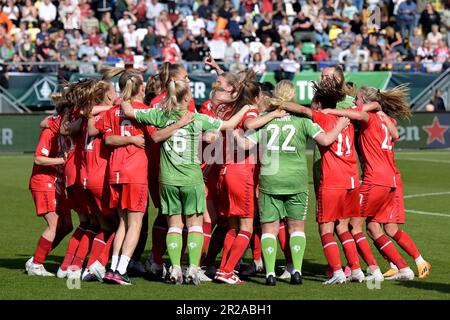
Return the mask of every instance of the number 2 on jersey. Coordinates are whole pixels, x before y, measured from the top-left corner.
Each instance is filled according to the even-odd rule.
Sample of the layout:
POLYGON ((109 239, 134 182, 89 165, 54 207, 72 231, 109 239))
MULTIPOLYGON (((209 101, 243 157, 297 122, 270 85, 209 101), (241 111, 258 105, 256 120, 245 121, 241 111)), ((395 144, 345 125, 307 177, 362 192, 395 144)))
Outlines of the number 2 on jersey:
MULTIPOLYGON (((288 152, 293 152, 297 151, 295 146, 291 146, 289 145, 291 141, 295 134, 296 128, 292 125, 288 124, 281 127, 281 131, 288 131, 287 135, 281 147, 281 151, 288 152)), ((279 151, 280 149, 279 145, 275 145, 275 141, 279 140, 280 134, 280 127, 276 125, 272 124, 267 127, 267 131, 268 130, 272 132, 272 134, 267 144, 267 149, 273 151, 279 151)))

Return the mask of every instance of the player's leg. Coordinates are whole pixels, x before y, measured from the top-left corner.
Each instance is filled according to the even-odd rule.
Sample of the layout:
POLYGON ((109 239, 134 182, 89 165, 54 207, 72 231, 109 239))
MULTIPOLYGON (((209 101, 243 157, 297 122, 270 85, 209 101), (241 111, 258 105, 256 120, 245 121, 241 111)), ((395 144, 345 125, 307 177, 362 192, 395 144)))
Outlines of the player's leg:
POLYGON ((203 231, 203 214, 193 214, 186 217, 186 222, 188 229, 187 245, 189 260, 189 264, 186 282, 196 285, 199 285, 201 280, 199 276, 200 268, 199 266, 201 257, 204 238, 203 231))
POLYGON ((57 212, 58 216, 59 216, 57 229, 56 232, 55 238, 52 244, 52 249, 55 249, 67 235, 73 231, 73 225, 71 215, 70 213, 63 213, 57 212))
POLYGON ((149 218, 148 211, 148 206, 142 220, 142 225, 138 242, 131 258, 127 271, 129 274, 137 276, 145 274, 145 268, 144 264, 140 261, 141 257, 146 245, 148 237, 148 222, 149 224, 148 216, 149 218))
POLYGON ((104 281, 111 283, 115 283, 114 279, 117 270, 122 247, 125 238, 127 227, 127 214, 126 210, 118 209, 119 220, 119 224, 113 241, 113 247, 111 261, 110 269, 106 273, 104 277, 104 281))
POLYGON ((71 277, 78 277, 82 275, 78 273, 80 273, 83 266, 84 261, 91 249, 94 238, 98 231, 98 226, 99 226, 98 222, 93 213, 89 214, 89 225, 86 231, 83 235, 81 239, 78 247, 69 270, 74 271, 74 274, 69 273, 68 276, 71 277))
POLYGON ((289 239, 289 235, 287 223, 285 220, 280 220, 280 229, 278 234, 278 238, 280 246, 281 249, 284 254, 286 263, 285 271, 284 272, 280 277, 280 279, 290 279, 293 268, 292 263, 292 258, 290 250, 289 239))
POLYGON ((334 232, 334 222, 319 222, 319 233, 320 233, 323 250, 328 264, 331 268, 333 275, 330 280, 327 281, 323 284, 336 284, 345 283, 346 280, 342 268, 339 252, 339 248, 333 234, 334 232))
POLYGON ((173 214, 167 217, 168 225, 168 230, 166 238, 166 244, 169 257, 171 264, 171 268, 170 279, 171 283, 176 284, 183 284, 183 277, 181 267, 181 259, 182 241, 183 243, 182 235, 182 231, 184 226, 182 218, 181 213, 179 214, 173 214))
POLYGON ((43 265, 43 263, 48 255, 52 249, 52 243, 55 237, 58 224, 58 215, 54 212, 48 212, 43 216, 47 224, 47 226, 41 235, 39 239, 37 247, 33 257, 33 262, 30 267, 28 271, 28 275, 33 276, 54 276, 54 275, 46 271, 43 265))
POLYGON ((222 273, 228 259, 234 242, 237 236, 239 227, 239 218, 236 216, 229 216, 227 222, 228 220, 227 226, 228 224, 228 230, 225 236, 224 241, 221 261, 220 266, 218 272, 219 274, 222 273))
POLYGON ((151 252, 147 260, 146 265, 146 269, 154 276, 159 279, 163 276, 163 257, 166 251, 166 239, 168 228, 167 221, 166 217, 162 214, 161 209, 158 209, 158 214, 153 224, 152 229, 152 247, 151 252))
POLYGON ((342 245, 345 256, 348 264, 351 270, 350 281, 355 281, 362 282, 364 279, 364 274, 361 269, 356 243, 353 237, 349 231, 349 224, 350 218, 346 218, 344 219, 339 219, 335 226, 335 230, 342 245))
POLYGON ((223 269, 224 272, 229 273, 233 272, 239 260, 240 260, 248 246, 253 232, 253 218, 239 218, 239 232, 236 237, 230 250, 230 253, 226 263, 223 269))

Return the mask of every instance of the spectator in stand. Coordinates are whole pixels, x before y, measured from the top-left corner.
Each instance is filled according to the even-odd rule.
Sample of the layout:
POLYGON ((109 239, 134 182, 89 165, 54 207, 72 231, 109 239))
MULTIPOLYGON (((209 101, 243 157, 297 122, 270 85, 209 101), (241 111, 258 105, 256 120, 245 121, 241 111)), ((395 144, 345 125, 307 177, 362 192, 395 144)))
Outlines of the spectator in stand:
POLYGON ((81 17, 80 10, 77 4, 72 0, 64 0, 64 1, 60 3, 58 10, 59 14, 59 18, 63 24, 65 30, 79 29, 81 27, 80 24, 80 19, 81 17))
POLYGON ((347 23, 344 23, 343 28, 344 30, 338 36, 337 41, 338 39, 338 43, 342 48, 343 50, 347 49, 353 43, 355 38, 355 34, 351 31, 351 25, 347 23))
POLYGON ((310 18, 305 16, 302 10, 297 15, 297 16, 293 22, 292 28, 293 36, 296 42, 300 42, 299 41, 303 42, 307 41, 311 42, 315 42, 316 38, 315 36, 313 23, 312 23, 310 18))
POLYGON ((412 38, 411 39, 410 38, 408 43, 410 56, 416 56, 417 54, 417 50, 421 45, 423 42, 424 37, 422 35, 421 30, 419 27, 415 27, 414 30, 412 38))
MULTIPOLYGON (((58 56, 54 46, 52 44, 49 36, 45 36, 42 44, 37 46, 36 50, 37 56, 39 62, 54 61, 58 60, 58 56)), ((40 70, 44 72, 48 72, 52 70, 53 68, 44 67, 40 67, 40 70)))
POLYGON ((319 63, 319 66, 323 66, 320 62, 327 61, 330 59, 327 52, 324 48, 319 46, 316 50, 316 53, 313 54, 312 57, 313 60, 319 63))
POLYGON ((424 39, 422 46, 420 46, 417 50, 417 56, 421 59, 419 60, 423 63, 431 62, 434 55, 434 51, 431 47, 429 40, 424 39))
POLYGON ((440 25, 440 16, 438 12, 434 10, 433 6, 430 2, 425 5, 425 9, 422 12, 419 21, 420 26, 421 24, 423 34, 427 35, 428 34, 432 31, 432 26, 435 25, 440 25))
POLYGON ((246 65, 240 61, 240 55, 239 53, 235 53, 233 62, 230 65, 229 71, 234 73, 238 73, 247 69, 246 65))
POLYGON ((149 23, 154 26, 155 24, 155 18, 159 16, 164 9, 164 6, 156 0, 151 0, 147 2, 146 1, 147 8, 146 17, 149 23))
POLYGON ((400 32, 394 30, 394 28, 390 26, 386 28, 386 39, 387 41, 386 46, 386 50, 390 51, 391 52, 397 52, 401 54, 402 56, 406 56, 406 50, 403 46, 403 41, 400 32))
POLYGON ((94 16, 94 12, 91 8, 87 13, 87 16, 82 20, 81 25, 81 29, 84 35, 89 35, 93 33, 94 29, 94 28, 99 29, 99 23, 98 19, 94 16))
POLYGON ((105 60, 109 53, 110 49, 106 44, 104 40, 102 38, 99 43, 95 46, 95 54, 97 55, 99 59, 104 60, 105 60))
POLYGON ((322 7, 321 11, 323 11, 325 15, 325 17, 329 22, 330 26, 333 25, 342 26, 342 23, 341 18, 337 13, 334 6, 334 0, 326 0, 326 4, 322 7))
POLYGON ((213 34, 215 31, 217 25, 217 21, 218 17, 217 13, 213 12, 209 18, 207 18, 206 23, 206 28, 208 32, 208 33, 213 34))
POLYGON ((261 60, 261 56, 260 53, 255 53, 253 56, 252 62, 249 64, 249 68, 253 70, 254 72, 258 74, 262 74, 266 71, 266 67, 265 63, 261 60))
POLYGON ((360 34, 362 38, 362 42, 363 46, 368 47, 370 42, 370 37, 373 35, 369 34, 368 29, 366 25, 362 25, 361 28, 360 34))
POLYGON ((413 30, 416 24, 416 7, 417 9, 416 3, 411 0, 406 0, 399 4, 398 8, 397 21, 401 31, 402 38, 406 38, 410 39, 413 34, 413 30), (406 30, 409 30, 407 35, 406 30))
POLYGON ((171 22, 167 11, 163 10, 160 15, 155 18, 155 34, 159 36, 165 37, 169 31, 171 31, 173 27, 171 22))
POLYGON ((148 76, 151 75, 155 75, 158 71, 158 65, 156 60, 149 54, 145 54, 144 57, 143 67, 141 70, 144 74, 148 76))
POLYGON ((60 59, 64 61, 65 60, 69 57, 71 51, 73 51, 73 50, 70 46, 70 44, 67 38, 64 38, 62 41, 61 45, 57 49, 59 53, 60 57, 60 59))
POLYGON ((332 46, 329 50, 330 61, 336 64, 339 62, 339 58, 340 54, 343 50, 338 44, 337 40, 335 39, 331 42, 332 46))
POLYGON ((237 52, 234 46, 233 45, 234 40, 231 37, 227 39, 227 43, 224 51, 224 55, 223 62, 226 64, 228 64, 234 61, 236 52, 237 52))
POLYGON ((292 81, 295 75, 295 73, 300 71, 300 63, 295 59, 295 55, 293 51, 289 51, 286 58, 283 59, 280 66, 285 75, 285 78, 292 81))
MULTIPOLYGON (((281 71, 281 65, 280 61, 278 61, 276 52, 274 50, 270 52, 270 57, 266 62, 265 60, 266 70, 268 72, 274 72, 281 71)), ((261 57, 262 59, 262 56, 261 57)))
POLYGON ((40 31, 36 36, 36 45, 40 45, 43 43, 44 39, 46 36, 50 36, 49 28, 49 24, 46 22, 42 22, 41 24, 40 31))
POLYGON ((111 16, 111 12, 108 11, 104 13, 103 12, 102 19, 99 24, 99 29, 101 34, 106 38, 110 29, 116 25, 114 20, 113 20, 111 16))
POLYGON ((230 35, 233 39, 238 40, 241 38, 240 23, 241 18, 240 17, 237 10, 232 10, 232 16, 229 21, 227 27, 230 35))
POLYGON ((225 0, 223 6, 219 9, 218 14, 218 16, 224 18, 228 20, 232 17, 232 13, 233 7, 230 0, 225 0))
POLYGON ((430 105, 431 103, 434 107, 434 112, 446 112, 446 109, 444 101, 441 96, 441 90, 438 88, 436 88, 433 98, 430 101, 430 105))
POLYGON ((441 22, 442 26, 446 29, 447 38, 447 42, 450 46, 450 1, 445 1, 445 6, 443 11, 441 15, 441 22))
POLYGON ((38 12, 32 0, 26 0, 24 5, 21 8, 21 17, 20 22, 25 22, 31 24, 37 25, 38 19, 37 21, 38 13, 38 12))
POLYGON ((282 61, 283 59, 287 58, 287 57, 289 50, 287 41, 285 39, 281 39, 280 41, 280 45, 276 48, 276 52, 277 54, 278 60, 282 61))
POLYGON ((428 62, 424 64, 425 67, 427 72, 430 73, 438 73, 442 72, 443 67, 443 63, 441 63, 437 60, 437 56, 435 55, 433 55, 432 60, 431 62, 428 62))
POLYGON ((118 28, 119 27, 115 26, 111 28, 110 29, 107 38, 106 42, 110 48, 113 52, 120 52, 124 47, 124 39, 122 33, 120 33, 118 28))
POLYGON ((123 34, 124 41, 125 45, 126 48, 130 48, 132 51, 137 52, 142 52, 141 46, 140 45, 140 41, 138 33, 136 29, 136 25, 132 24, 131 23, 128 27, 128 31, 123 34))
POLYGON ((90 1, 86 0, 79 0, 78 3, 78 5, 80 9, 80 15, 82 21, 88 15, 88 11, 92 9, 91 8, 90 1))
POLYGON ((44 1, 39 7, 39 12, 38 10, 39 16, 39 20, 46 22, 51 25, 55 22, 57 14, 57 10, 55 5, 49 0, 44 0, 44 1))
POLYGON ((256 33, 259 38, 262 39, 269 37, 271 38, 272 42, 279 42, 280 36, 277 31, 273 21, 273 13, 271 12, 266 12, 263 17, 264 17, 259 24, 258 28, 256 33))
POLYGON ((370 54, 368 61, 368 70, 366 71, 380 71, 385 69, 385 67, 381 59, 382 58, 378 52, 374 51, 373 50, 370 54))
POLYGON ((316 41, 319 44, 329 45, 330 43, 329 37, 328 34, 329 29, 328 24, 328 20, 325 19, 325 16, 323 12, 320 12, 319 15, 314 24, 315 33, 316 41))
POLYGON ((358 8, 354 5, 354 1, 352 0, 346 0, 342 12, 342 19, 346 21, 349 21, 353 19, 355 14, 359 13, 358 12, 358 8))
POLYGON ((164 41, 164 45, 162 49, 162 54, 163 60, 164 62, 177 63, 181 60, 181 51, 176 42, 172 32, 169 32, 166 37, 164 41))
POLYGON ((303 53, 302 50, 302 42, 295 42, 295 45, 293 50, 297 61, 301 62, 306 60, 306 58, 303 53))
POLYGON ((150 46, 149 50, 149 54, 156 60, 158 61, 162 61, 163 59, 163 50, 162 52, 163 46, 162 40, 160 37, 156 37, 155 40, 154 44, 150 46))
POLYGON ((123 13, 124 12, 129 10, 128 0, 117 0, 115 4, 114 17, 116 21, 120 19, 122 17, 123 13))
POLYGON ((0 58, 5 62, 7 62, 12 61, 13 57, 16 53, 16 51, 13 45, 11 40, 8 38, 7 38, 4 44, 1 46, 0 51, 0 58))
POLYGON ((256 37, 256 32, 257 30, 253 21, 253 17, 249 14, 246 14, 245 16, 245 20, 244 24, 241 28, 242 37, 245 39, 247 39, 250 41, 254 41, 256 37))
POLYGON ((265 62, 270 59, 272 52, 275 52, 276 55, 276 53, 275 48, 272 43, 272 39, 269 37, 267 37, 264 42, 264 45, 260 48, 259 52, 261 55, 261 59, 264 63, 265 62))
MULTIPOLYGON (((188 50, 190 48, 192 40, 194 40, 195 39, 191 38, 192 35, 189 29, 188 30, 187 21, 183 20, 180 27, 177 28, 176 35, 176 41, 180 50, 184 52, 188 50)), ((170 30, 167 34, 173 34, 170 30)))
POLYGON ((348 23, 351 25, 351 31, 357 35, 357 34, 361 34, 362 30, 361 29, 363 25, 363 23, 361 19, 361 15, 359 13, 355 13, 352 20, 348 23))
POLYGON ((19 26, 19 8, 15 5, 15 1, 13 0, 7 0, 6 4, 3 6, 2 11, 8 15, 8 17, 16 27, 19 26))
POLYGON ((322 1, 320 0, 307 0, 306 4, 301 8, 301 10, 304 14, 305 17, 309 17, 312 21, 314 21, 318 18, 320 10, 321 10, 322 6, 322 1))
POLYGON ((149 52, 151 46, 152 46, 155 44, 156 38, 157 37, 155 33, 154 28, 150 25, 147 26, 147 31, 141 43, 141 47, 143 48, 144 52, 149 52))
POLYGON ((124 11, 122 15, 122 18, 118 20, 117 25, 117 26, 119 30, 122 34, 126 32, 128 30, 128 26, 131 24, 135 24, 137 21, 136 17, 132 13, 128 11, 124 11))
POLYGON ((202 59, 202 55, 201 55, 198 47, 195 41, 191 42, 191 46, 187 51, 183 53, 183 60, 191 63, 187 65, 187 69, 188 73, 193 71, 196 70, 201 69, 199 65, 201 64, 202 59))
POLYGON ((440 40, 443 40, 443 36, 441 32, 439 32, 439 26, 437 25, 432 25, 431 32, 427 34, 427 39, 430 43, 430 44, 433 49, 437 48, 439 39, 440 40))
POLYGON ((287 41, 287 42, 292 43, 293 42, 293 38, 291 34, 291 28, 286 17, 284 17, 281 19, 281 23, 279 24, 277 29, 279 34, 282 40, 283 39, 287 41))
POLYGON ((30 57, 36 54, 36 49, 35 45, 31 40, 29 35, 25 34, 24 36, 23 34, 23 41, 19 46, 18 52, 19 56, 23 62, 29 61, 30 57))
POLYGON ((188 17, 187 21, 188 25, 188 27, 190 30, 193 36, 196 37, 199 35, 200 35, 200 31, 201 29, 206 27, 206 25, 204 19, 200 17, 199 16, 197 12, 193 12, 192 16, 188 17))
POLYGON ((197 12, 200 18, 207 19, 205 18, 210 17, 214 9, 213 5, 211 5, 209 0, 202 0, 202 4, 198 7, 197 12))
POLYGON ((435 54, 437 57, 437 61, 443 64, 450 58, 450 51, 448 47, 448 46, 444 40, 439 40, 438 42, 438 46, 435 50, 435 54))
POLYGON ((369 62, 368 61, 368 52, 364 50, 358 49, 356 45, 352 44, 349 48, 341 52, 339 56, 339 62, 344 65, 345 65, 345 71, 350 72, 357 72, 359 69, 360 64, 369 62))
POLYGON ((86 55, 86 56, 93 57, 95 54, 95 50, 90 40, 88 39, 86 39, 82 45, 80 47, 78 51, 78 57, 81 58, 86 55))
POLYGON ((95 74, 95 69, 92 63, 91 58, 90 56, 85 54, 85 55, 82 56, 81 59, 79 66, 79 73, 83 75, 90 75, 95 74))
POLYGON ((146 0, 137 0, 137 2, 132 6, 131 11, 135 16, 137 20, 136 23, 137 28, 145 28, 147 25, 147 16, 146 18, 147 13, 147 9, 146 0))
POLYGON ((79 30, 73 30, 73 33, 70 35, 68 35, 69 43, 70 43, 70 47, 76 49, 77 51, 79 47, 83 44, 84 40, 79 30))

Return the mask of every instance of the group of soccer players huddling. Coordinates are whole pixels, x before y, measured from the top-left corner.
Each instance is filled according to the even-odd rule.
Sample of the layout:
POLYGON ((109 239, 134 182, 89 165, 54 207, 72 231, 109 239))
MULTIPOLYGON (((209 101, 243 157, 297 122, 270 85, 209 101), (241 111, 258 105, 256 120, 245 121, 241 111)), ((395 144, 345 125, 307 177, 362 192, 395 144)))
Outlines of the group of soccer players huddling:
POLYGON ((187 72, 182 65, 166 63, 145 84, 142 75, 133 69, 109 68, 102 71, 103 79, 86 79, 64 84, 60 93, 54 96, 56 114, 43 119, 30 184, 37 215, 45 219, 47 225, 38 242, 36 252, 25 264, 27 275, 54 276, 42 266, 48 254, 73 230, 71 212, 78 213, 79 225, 71 235, 64 259, 57 272, 56 276, 126 285, 131 283, 129 274, 142 275, 176 284, 188 283, 197 285, 204 281, 214 280, 229 284, 240 284, 244 278, 266 270, 266 285, 277 285, 275 272, 278 242, 285 256, 286 268, 280 278, 289 279, 292 284, 302 284, 302 262, 306 246, 305 227, 308 205, 308 170, 306 158, 307 140, 315 140, 313 174, 317 202, 316 218, 325 256, 328 263, 326 284, 340 284, 348 281, 413 279, 415 275, 400 254, 391 239, 415 260, 420 279, 429 275, 431 265, 423 259, 412 239, 399 227, 405 220, 401 177, 394 160, 394 143, 400 138, 393 117, 409 117, 408 93, 405 85, 386 91, 364 86, 357 92, 346 82, 341 67, 325 67, 319 82, 313 84, 315 93, 311 109, 295 103, 295 86, 285 79, 274 86, 259 82, 252 70, 238 73, 223 72, 211 57, 206 61, 218 74, 209 99, 196 111, 187 72), (149 194, 158 214, 153 224, 151 252, 144 265, 140 261, 147 241, 149 194), (382 273, 364 233, 364 228, 391 268, 382 273), (239 267, 249 245, 254 259, 244 271, 239 267), (347 265, 341 263, 337 239, 341 242, 347 265), (359 256, 368 267, 365 275, 362 271, 359 256), (167 251, 170 262, 167 269, 163 259, 167 251), (222 257, 218 269, 215 261, 222 250, 222 257), (120 95, 116 91, 113 79, 117 79, 120 95))

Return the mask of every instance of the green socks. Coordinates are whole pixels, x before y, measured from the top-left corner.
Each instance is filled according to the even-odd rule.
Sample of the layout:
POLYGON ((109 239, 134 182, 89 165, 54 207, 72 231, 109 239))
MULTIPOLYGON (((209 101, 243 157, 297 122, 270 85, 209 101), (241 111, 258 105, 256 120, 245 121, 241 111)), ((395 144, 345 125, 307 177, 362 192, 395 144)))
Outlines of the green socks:
POLYGON ((293 268, 294 272, 298 270, 301 274, 303 260, 306 244, 306 240, 305 233, 303 232, 293 232, 290 236, 290 246, 291 254, 293 262, 293 268))
POLYGON ((189 264, 192 265, 198 266, 199 264, 202 252, 203 242, 204 239, 202 226, 193 226, 188 229, 187 245, 189 257, 189 264))
POLYGON ((264 233, 261 237, 261 243, 263 255, 264 262, 267 276, 273 274, 271 275, 275 276, 275 268, 277 248, 277 241, 275 235, 274 235, 270 233, 264 233))
POLYGON ((182 240, 182 229, 181 229, 177 227, 170 227, 167 234, 166 239, 167 250, 172 266, 181 266, 181 262, 182 240))

